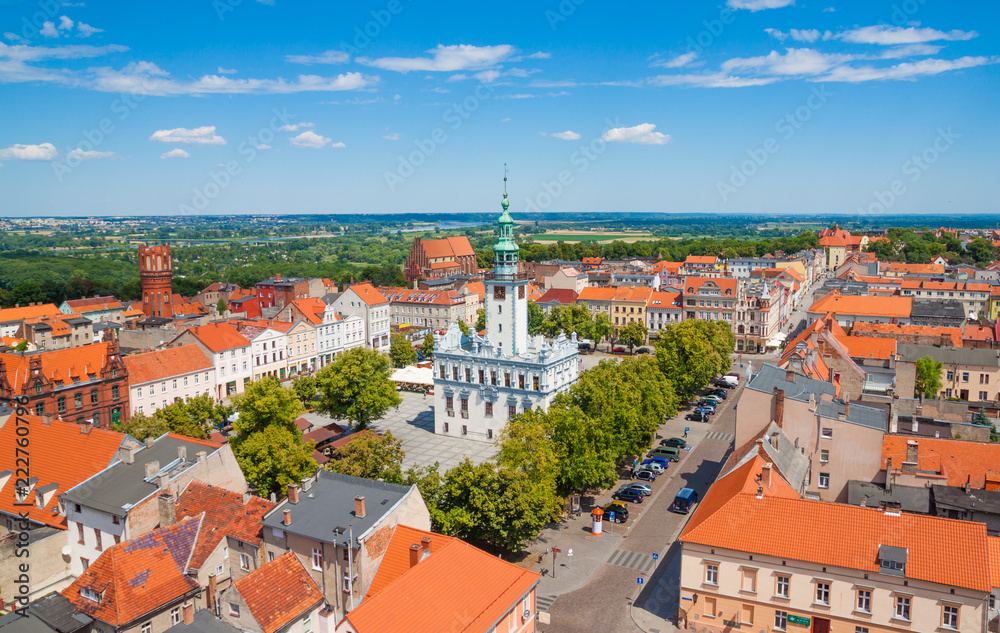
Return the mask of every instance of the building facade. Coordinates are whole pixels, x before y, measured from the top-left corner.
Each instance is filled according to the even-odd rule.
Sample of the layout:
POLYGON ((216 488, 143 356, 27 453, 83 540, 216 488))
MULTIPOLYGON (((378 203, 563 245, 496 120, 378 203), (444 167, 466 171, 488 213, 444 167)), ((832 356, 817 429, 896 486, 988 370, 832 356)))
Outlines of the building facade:
POLYGON ((436 279, 448 277, 455 274, 471 275, 476 273, 478 268, 475 253, 467 237, 463 236, 454 236, 441 239, 424 241, 419 237, 415 238, 405 265, 404 272, 409 284, 419 279, 436 279))
POLYGON ((172 250, 169 245, 149 246, 143 244, 138 247, 138 256, 140 276, 140 281, 142 289, 142 307, 144 314, 149 317, 173 318, 173 312, 171 282, 172 278, 172 250))
POLYGON ((150 415, 158 409, 163 408, 174 402, 203 395, 215 396, 215 366, 197 345, 183 345, 178 347, 169 348, 125 356, 124 360, 128 371, 130 412, 150 415))

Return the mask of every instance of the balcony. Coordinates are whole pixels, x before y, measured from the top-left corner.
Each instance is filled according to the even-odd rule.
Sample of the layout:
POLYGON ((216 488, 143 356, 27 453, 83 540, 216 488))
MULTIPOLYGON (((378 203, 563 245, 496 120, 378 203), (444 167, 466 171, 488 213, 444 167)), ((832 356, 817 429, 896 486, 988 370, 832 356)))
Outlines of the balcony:
POLYGON ((498 273, 491 271, 484 274, 484 280, 507 281, 514 281, 529 280, 533 279, 533 276, 526 273, 516 273, 512 274, 506 273, 498 273))

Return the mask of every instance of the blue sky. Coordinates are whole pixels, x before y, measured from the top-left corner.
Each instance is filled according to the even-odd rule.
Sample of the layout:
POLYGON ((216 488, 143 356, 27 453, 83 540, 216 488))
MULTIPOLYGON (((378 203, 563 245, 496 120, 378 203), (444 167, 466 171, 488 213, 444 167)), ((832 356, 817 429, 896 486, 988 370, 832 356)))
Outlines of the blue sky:
POLYGON ((490 3, 383 0, 367 3, 218 0, 131 3, 0 0, 0 215, 142 215, 286 213, 497 212, 504 162, 510 166, 511 211, 906 214, 1000 212, 993 189, 1000 152, 996 107, 1000 84, 1000 47, 992 5, 921 0, 840 3, 806 0, 725 0, 721 2, 625 4, 584 0, 490 3))

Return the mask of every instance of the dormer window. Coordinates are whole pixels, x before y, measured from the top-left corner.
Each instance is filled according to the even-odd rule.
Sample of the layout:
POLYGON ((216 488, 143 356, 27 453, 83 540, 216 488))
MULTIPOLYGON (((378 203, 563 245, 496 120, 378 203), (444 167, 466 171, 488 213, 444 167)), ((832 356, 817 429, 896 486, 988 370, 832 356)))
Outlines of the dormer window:
POLYGON ((904 577, 907 558, 907 549, 891 546, 879 545, 879 564, 880 572, 885 574, 904 577))
POLYGON ((91 589, 85 588, 81 588, 80 593, 83 598, 99 603, 100 603, 100 594, 95 591, 91 589))

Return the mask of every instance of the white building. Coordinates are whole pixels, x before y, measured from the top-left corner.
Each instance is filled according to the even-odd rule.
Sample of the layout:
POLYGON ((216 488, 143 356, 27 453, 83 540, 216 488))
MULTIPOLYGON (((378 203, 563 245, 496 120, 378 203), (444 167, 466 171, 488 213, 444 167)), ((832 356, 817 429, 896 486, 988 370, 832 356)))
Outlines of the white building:
POLYGON ((370 283, 366 282, 348 287, 336 300, 333 305, 337 312, 342 315, 354 315, 362 318, 365 325, 365 344, 378 351, 388 352, 390 344, 390 302, 370 283))
POLYGON ((190 328, 183 332, 168 343, 168 347, 176 347, 189 344, 196 344, 211 358, 215 369, 215 380, 214 397, 219 400, 244 392, 246 384, 250 382, 252 374, 250 341, 229 323, 213 323, 190 328))
POLYGON ((579 378, 578 346, 575 335, 570 340, 561 334, 552 345, 545 343, 542 336, 528 337, 527 285, 531 276, 518 272, 518 248, 513 239, 513 222, 507 211, 509 205, 505 191, 502 203, 503 213, 499 219, 499 239, 495 248, 495 269, 485 276, 486 332, 484 338, 475 333, 465 346, 457 324, 452 323, 445 334, 436 338, 434 354, 435 368, 435 433, 484 441, 491 441, 512 416, 536 407, 547 408, 556 394, 567 389, 579 378))
POLYGON ((272 327, 265 322, 244 321, 239 325, 239 332, 250 341, 252 346, 252 373, 254 381, 271 376, 283 381, 286 377, 287 363, 287 333, 282 329, 289 329, 290 325, 279 322, 272 327))
POLYGON ((123 356, 123 360, 128 368, 130 414, 141 413, 148 415, 174 402, 206 394, 214 397, 216 383, 215 376, 215 367, 211 359, 196 345, 180 345, 182 346, 123 356))

